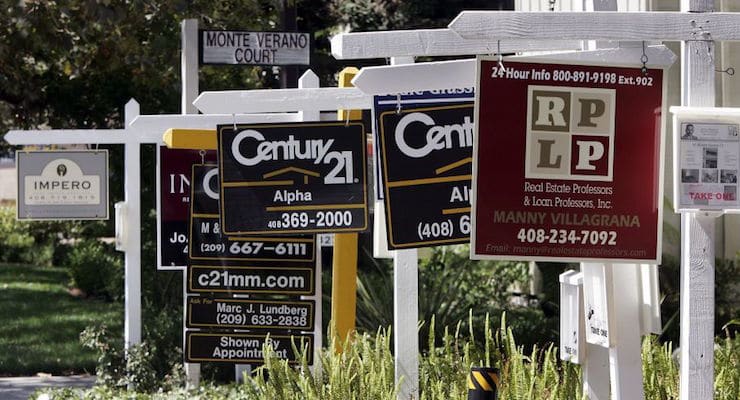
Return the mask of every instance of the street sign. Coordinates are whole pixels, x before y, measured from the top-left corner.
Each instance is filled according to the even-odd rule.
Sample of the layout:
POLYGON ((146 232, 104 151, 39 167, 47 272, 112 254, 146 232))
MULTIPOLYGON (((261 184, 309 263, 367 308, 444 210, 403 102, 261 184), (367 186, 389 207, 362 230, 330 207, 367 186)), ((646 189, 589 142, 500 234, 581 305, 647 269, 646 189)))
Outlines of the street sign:
POLYGON ((108 220, 108 150, 82 150, 64 151, 16 151, 16 161, 18 190, 17 203, 17 219, 22 220, 108 220))
POLYGON ((202 154, 199 150, 169 149, 164 146, 158 146, 157 159, 157 188, 156 192, 158 249, 158 270, 182 269, 187 265, 188 249, 188 232, 190 207, 191 175, 192 165, 202 163, 206 160, 216 161, 216 151, 206 151, 202 154))
POLYGON ((201 65, 309 65, 312 39, 310 33, 288 32, 267 32, 212 30, 199 30, 199 61, 201 65))
POLYGON ((226 261, 249 261, 287 261, 302 262, 312 266, 315 259, 315 236, 276 236, 272 237, 258 236, 237 237, 223 235, 220 228, 219 207, 218 170, 216 164, 194 164, 192 168, 191 183, 191 220, 189 236, 189 256, 191 260, 212 260, 222 264, 226 261))
POLYGON ((309 365, 313 365, 314 341, 313 334, 297 334, 291 335, 269 334, 263 333, 259 334, 225 333, 211 333, 186 331, 185 354, 186 362, 198 363, 203 362, 218 362, 248 364, 258 364, 264 362, 264 345, 268 344, 273 348, 270 356, 285 360, 292 364, 296 364, 300 361, 299 354, 294 353, 293 342, 298 349, 306 348, 306 355, 309 365))
POLYGON ((250 266, 227 266, 199 265, 188 265, 188 284, 187 289, 189 293, 223 293, 246 294, 274 294, 297 295, 311 295, 315 293, 314 281, 315 277, 315 267, 294 267, 272 266, 268 267, 250 266))
POLYGON ((365 129, 362 123, 341 121, 337 122, 317 122, 290 124, 236 125, 218 125, 218 136, 220 162, 219 166, 222 231, 228 235, 279 233, 306 233, 362 231, 367 228, 366 147, 365 129))
POLYGON ((314 318, 314 302, 301 300, 282 301, 270 300, 256 300, 228 298, 188 297, 186 319, 187 328, 220 328, 253 329, 313 330, 314 318))
POLYGON ((662 184, 663 70, 633 68, 506 61, 502 64, 495 58, 480 58, 476 94, 476 146, 474 152, 474 195, 471 255, 476 258, 571 261, 616 261, 659 262, 660 257, 662 202, 662 184))
POLYGON ((388 230, 388 246, 391 250, 468 242, 470 230, 470 199, 473 134, 473 89, 469 88, 450 93, 437 91, 414 96, 401 104, 389 97, 377 98, 375 114, 378 119, 379 152, 382 166, 381 170, 388 230))

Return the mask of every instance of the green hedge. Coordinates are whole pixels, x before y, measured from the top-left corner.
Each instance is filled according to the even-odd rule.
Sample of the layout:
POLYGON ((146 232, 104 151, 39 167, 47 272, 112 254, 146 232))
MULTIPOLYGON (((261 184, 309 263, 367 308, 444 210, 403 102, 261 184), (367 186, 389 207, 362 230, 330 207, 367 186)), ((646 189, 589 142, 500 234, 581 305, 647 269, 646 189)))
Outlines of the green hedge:
POLYGON ((122 257, 120 253, 116 253, 112 246, 93 239, 82 239, 73 245, 69 249, 63 264, 67 268, 71 278, 71 285, 79 289, 89 296, 102 297, 113 299, 122 299, 124 292, 124 275, 122 257))

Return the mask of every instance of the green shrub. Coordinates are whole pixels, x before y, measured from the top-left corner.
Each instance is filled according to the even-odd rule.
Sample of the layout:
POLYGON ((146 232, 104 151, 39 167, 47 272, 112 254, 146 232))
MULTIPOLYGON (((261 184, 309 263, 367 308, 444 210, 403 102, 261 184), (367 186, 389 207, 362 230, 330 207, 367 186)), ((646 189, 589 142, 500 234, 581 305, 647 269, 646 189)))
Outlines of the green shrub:
POLYGON ((25 222, 17 221, 15 217, 15 209, 8 207, 0 207, 0 262, 30 263, 43 262, 45 257, 49 255, 49 250, 37 243, 31 231, 31 223, 25 222))
POLYGON ((74 245, 67 255, 64 264, 68 269, 71 279, 71 284, 90 296, 100 296, 112 299, 120 299, 123 295, 123 265, 120 253, 116 254, 110 246, 93 239, 82 239, 74 245))
MULTIPOLYGON (((543 312, 543 304, 550 304, 550 299, 528 299, 526 306, 513 305, 510 300, 515 295, 510 288, 526 286, 528 279, 528 264, 521 262, 476 261, 469 259, 469 245, 437 247, 433 249, 430 257, 419 261, 419 319, 425 321, 436 320, 436 345, 440 345, 445 326, 453 326, 458 321, 468 319, 468 310, 472 310, 473 328, 472 333, 479 337, 484 336, 483 328, 486 315, 500 315, 503 311, 514 317, 509 319, 514 322, 511 326, 515 335, 528 350, 538 343, 557 341, 557 312, 553 311, 549 315, 543 312)), ((357 329, 362 332, 375 332, 378 328, 393 325, 393 284, 392 267, 389 262, 372 258, 364 248, 364 264, 372 266, 358 271, 357 288, 357 329)), ((429 336, 430 324, 422 324, 419 334, 421 338, 429 336)), ((426 347, 426 340, 421 341, 426 347)))
MULTIPOLYGON (((389 332, 381 329, 374 334, 358 334, 343 346, 344 352, 338 355, 332 350, 337 343, 329 343, 317 361, 323 369, 320 375, 309 373, 304 351, 299 365, 295 367, 282 360, 266 357, 263 366, 256 369, 254 377, 247 377, 244 383, 218 386, 206 383, 192 390, 171 389, 171 381, 162 378, 162 391, 152 393, 151 388, 137 392, 124 390, 125 383, 152 382, 145 369, 139 372, 138 381, 110 380, 118 383, 112 386, 98 386, 84 393, 68 389, 43 391, 52 399, 113 399, 124 398, 147 399, 319 399, 323 400, 348 399, 395 399, 398 389, 394 381, 393 355, 390 350, 389 332)), ((513 333, 502 318, 499 329, 492 329, 488 320, 484 322, 485 337, 475 337, 470 321, 442 329, 441 346, 436 346, 434 321, 430 322, 429 350, 420 355, 420 400, 464 399, 467 395, 466 378, 472 366, 493 366, 500 370, 499 400, 535 399, 540 400, 568 400, 581 399, 581 366, 560 361, 555 347, 551 345, 527 351, 515 341, 513 333)), ((671 344, 660 344, 653 336, 643 340, 642 355, 645 396, 647 400, 678 400, 678 369, 671 355, 671 344)), ((715 353, 715 400, 735 400, 740 398, 740 338, 718 338, 715 353)), ((103 344, 105 340, 88 332, 88 336, 96 343, 106 366, 116 366, 119 376, 123 362, 109 362, 104 353, 121 354, 103 344)))
POLYGON ((98 355, 96 370, 97 382, 100 386, 112 389, 121 388, 127 388, 135 392, 144 393, 152 393, 158 390, 171 390, 185 381, 180 363, 182 359, 180 349, 169 357, 168 371, 164 373, 157 368, 162 361, 154 343, 146 341, 129 348, 128 354, 124 351, 122 338, 118 334, 113 334, 104 326, 86 328, 80 335, 80 340, 84 347, 95 350, 98 355))
POLYGON ((62 243, 67 240, 82 237, 96 237, 105 235, 99 235, 103 221, 16 221, 16 211, 14 207, 0 206, 0 262, 28 263, 41 266, 62 265, 66 250, 70 247, 62 243))

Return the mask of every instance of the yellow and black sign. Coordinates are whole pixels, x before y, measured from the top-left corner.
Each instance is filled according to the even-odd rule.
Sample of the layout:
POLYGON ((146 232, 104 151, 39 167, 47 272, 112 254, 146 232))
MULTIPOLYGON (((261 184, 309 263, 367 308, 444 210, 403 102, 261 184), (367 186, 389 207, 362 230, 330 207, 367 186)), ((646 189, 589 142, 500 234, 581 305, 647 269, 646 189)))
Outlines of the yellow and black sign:
POLYGON ((494 368, 484 367, 473 367, 467 379, 468 393, 468 400, 494 400, 498 398, 498 391, 499 381, 498 370, 494 368))
POLYGON ((310 233, 364 231, 367 227, 366 153, 366 132, 362 122, 331 122, 241 125, 219 125, 217 129, 219 150, 220 206, 223 232, 228 235, 283 233, 310 233))

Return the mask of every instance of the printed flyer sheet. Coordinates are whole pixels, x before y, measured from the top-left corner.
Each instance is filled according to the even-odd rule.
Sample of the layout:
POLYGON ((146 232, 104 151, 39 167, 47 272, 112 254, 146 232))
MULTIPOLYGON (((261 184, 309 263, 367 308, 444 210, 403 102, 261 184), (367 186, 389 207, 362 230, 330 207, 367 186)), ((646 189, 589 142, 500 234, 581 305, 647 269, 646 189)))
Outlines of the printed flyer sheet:
POLYGON ((738 137, 738 124, 731 123, 701 122, 691 122, 685 121, 680 124, 679 160, 680 170, 680 184, 679 209, 685 208, 692 209, 715 209, 738 208, 737 181, 740 153, 740 141, 738 137))

